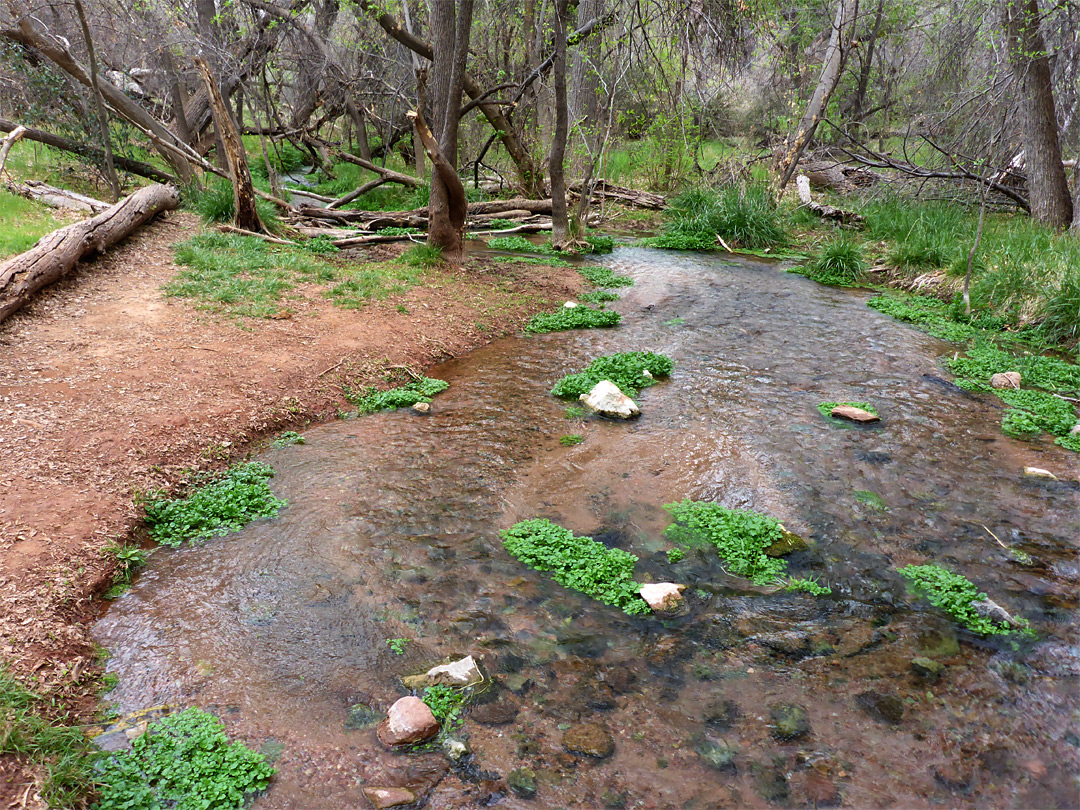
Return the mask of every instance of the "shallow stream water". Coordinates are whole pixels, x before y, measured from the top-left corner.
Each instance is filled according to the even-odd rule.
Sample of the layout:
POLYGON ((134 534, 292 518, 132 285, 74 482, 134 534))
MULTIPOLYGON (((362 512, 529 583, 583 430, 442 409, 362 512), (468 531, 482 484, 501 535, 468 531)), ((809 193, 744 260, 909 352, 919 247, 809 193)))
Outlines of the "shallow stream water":
POLYGON ((788 806, 909 807, 1078 807, 1077 599, 1080 492, 1075 484, 1031 481, 1019 471, 1030 464, 1077 477, 1076 455, 1052 446, 1016 442, 1000 435, 1000 403, 951 387, 938 359, 956 349, 865 307, 866 293, 823 287, 765 264, 623 247, 605 262, 636 281, 613 306, 625 316, 619 328, 504 339, 428 372, 451 383, 426 416, 403 410, 321 425, 305 432, 305 443, 263 453, 277 472, 272 489, 290 503, 279 516, 198 548, 157 551, 132 589, 109 609, 95 628, 121 684, 109 697, 124 713, 163 703, 215 710, 250 745, 280 752, 276 781, 255 808, 362 808, 364 785, 430 787, 428 807, 603 807, 695 808, 788 806), (502 550, 497 531, 530 517, 543 517, 639 555, 638 579, 689 583, 690 615, 673 620, 627 617, 528 570, 502 550), (698 550, 669 565, 663 505, 686 497, 766 512, 814 543, 789 560, 791 574, 818 577, 834 589, 829 597, 769 592, 728 575, 714 556, 698 550), (346 729, 350 708, 362 702, 382 711, 403 693, 399 678, 468 652, 482 658, 493 682, 458 731, 475 753, 456 767, 440 753, 404 755, 382 751, 371 728, 346 729), (602 354, 631 350, 661 351, 677 361, 673 377, 641 393, 642 418, 630 423, 566 418, 566 405, 547 393, 556 380, 602 354), (907 593, 895 568, 930 560, 959 571, 1038 630, 1039 642, 1019 648, 974 638, 907 593), (616 752, 606 759, 572 756, 561 745, 564 730, 587 721, 611 732, 616 752), (878 427, 842 429, 815 409, 824 400, 873 402, 884 419, 878 427), (769 708, 778 702, 805 707, 811 730, 794 741, 777 739, 769 708), (506 790, 502 777, 523 766, 537 773, 538 793, 530 802, 506 790), (931 656, 947 666, 940 680, 928 683, 909 667, 916 656, 931 656), (1035 564, 1019 565, 1004 545, 1030 554, 1035 564), (385 642, 391 638, 413 639, 399 656, 385 642), (560 446, 561 434, 583 434, 579 447, 560 446))

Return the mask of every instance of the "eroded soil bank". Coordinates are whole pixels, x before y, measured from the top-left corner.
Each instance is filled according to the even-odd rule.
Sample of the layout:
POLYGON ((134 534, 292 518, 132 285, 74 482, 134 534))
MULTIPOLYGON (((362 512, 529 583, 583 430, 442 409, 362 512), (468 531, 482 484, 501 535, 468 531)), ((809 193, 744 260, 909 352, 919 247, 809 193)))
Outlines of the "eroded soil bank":
MULTIPOLYGON (((71 704, 90 710, 96 698, 94 646, 87 625, 97 610, 94 600, 111 582, 114 564, 103 548, 130 535, 139 519, 135 495, 171 486, 186 469, 224 466, 272 432, 333 416, 345 403, 341 385, 376 383, 389 365, 421 369, 514 331, 532 314, 568 298, 584 286, 575 270, 468 260, 461 271, 431 270, 410 292, 354 310, 337 309, 316 286, 298 287, 289 318, 240 322, 199 311, 181 299, 164 299, 160 289, 175 273, 172 246, 201 230, 197 218, 181 212, 150 224, 119 247, 47 291, 0 328, 0 657, 41 692, 57 691, 71 704)), ((24 798, 26 780, 0 761, 0 797, 24 798)), ((401 245, 371 249, 338 258, 358 262, 397 254, 401 245)))

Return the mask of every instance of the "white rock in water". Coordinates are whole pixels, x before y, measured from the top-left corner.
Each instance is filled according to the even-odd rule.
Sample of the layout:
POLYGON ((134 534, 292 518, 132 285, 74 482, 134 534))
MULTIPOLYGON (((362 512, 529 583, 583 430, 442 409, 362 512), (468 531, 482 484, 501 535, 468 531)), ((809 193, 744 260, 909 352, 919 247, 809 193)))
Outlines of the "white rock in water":
POLYGON ((683 603, 682 592, 687 586, 680 584, 664 582, 665 583, 651 583, 643 585, 639 588, 639 593, 653 611, 658 612, 668 612, 676 609, 683 603))
POLYGON ((470 655, 462 659, 448 664, 432 667, 426 674, 426 678, 429 685, 441 684, 464 687, 482 682, 484 678, 472 656, 470 655))
POLYGON ((1070 435, 1080 435, 1080 421, 1070 430, 1070 435))
POLYGON ((974 601, 970 603, 971 608, 981 617, 1007 624, 1015 628, 1022 625, 1002 607, 991 599, 987 598, 979 601, 974 601))
POLYGON ((642 376, 645 378, 650 380, 655 378, 654 377, 648 369, 644 369, 642 372, 642 376))
POLYGON ((430 403, 424 402, 416 402, 411 406, 412 410, 418 413, 425 414, 430 412, 430 403))
POLYGON ((573 309, 579 305, 573 301, 568 301, 564 303, 564 308, 573 309))
POLYGON ((1021 386, 1021 376, 1019 372, 1010 371, 1012 372, 996 373, 992 375, 990 382, 991 387, 995 389, 1019 389, 1021 386))
POLYGON ((626 419, 640 415, 640 408, 613 383, 607 380, 602 380, 587 394, 582 394, 578 399, 590 410, 603 416, 614 418, 626 419))
POLYGON ((1058 480, 1056 475, 1049 471, 1041 468, 1033 467, 1024 467, 1024 475, 1027 477, 1041 478, 1054 480, 1058 480))

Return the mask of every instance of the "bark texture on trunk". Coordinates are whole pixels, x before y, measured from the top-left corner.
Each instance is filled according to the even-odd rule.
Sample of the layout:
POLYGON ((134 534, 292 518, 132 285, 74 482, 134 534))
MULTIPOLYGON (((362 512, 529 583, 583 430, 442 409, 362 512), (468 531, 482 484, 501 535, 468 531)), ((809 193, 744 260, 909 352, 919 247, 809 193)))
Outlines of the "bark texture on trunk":
POLYGON ((246 155, 241 138, 211 73, 210 66, 204 58, 198 57, 195 61, 205 83, 214 117, 215 126, 220 134, 227 166, 234 192, 234 225, 245 230, 261 232, 263 228, 256 209, 256 196, 247 162, 246 155))
POLYGON ((777 164, 777 171, 779 178, 779 189, 783 190, 797 167, 800 156, 812 137, 828 103, 830 97, 839 82, 845 57, 850 45, 854 23, 858 10, 858 0, 837 0, 837 6, 820 76, 813 95, 796 130, 788 140, 777 164))
POLYGON ((179 194, 175 188, 161 185, 153 185, 141 189, 95 217, 64 227, 42 238, 33 248, 0 264, 0 322, 5 319, 29 301, 36 291, 58 280, 73 269, 79 260, 93 253, 101 253, 159 213, 176 207, 179 203, 179 194))
POLYGON ((565 181, 565 153, 568 134, 568 119, 566 73, 566 44, 565 37, 568 0, 555 0, 555 22, 554 39, 555 43, 554 80, 555 123, 549 161, 549 174, 551 187, 553 231, 552 236, 553 244, 558 248, 568 243, 569 229, 565 181))
POLYGON ((1030 207, 1033 218, 1053 227, 1066 228, 1072 222, 1073 206, 1062 161, 1049 60, 1040 27, 1037 0, 1004 0, 1003 14, 1010 62, 1018 90, 1017 97, 1021 120, 1021 134, 1025 156, 1030 207))
POLYGON ((415 111, 408 114, 412 120, 433 168, 431 200, 428 209, 428 244, 442 249, 446 258, 453 260, 460 256, 463 246, 463 239, 468 209, 464 189, 455 167, 446 160, 436 139, 426 123, 422 113, 415 111), (442 191, 442 198, 437 202, 435 190, 438 186, 442 191))
MULTIPOLYGON (((597 36, 586 38, 581 47, 576 49, 572 60, 570 108, 574 121, 588 131, 595 130, 599 125, 599 77, 598 73, 600 56, 601 38, 597 36)), ((604 0, 583 0, 578 4, 577 21, 579 26, 590 21, 603 18, 604 0)))

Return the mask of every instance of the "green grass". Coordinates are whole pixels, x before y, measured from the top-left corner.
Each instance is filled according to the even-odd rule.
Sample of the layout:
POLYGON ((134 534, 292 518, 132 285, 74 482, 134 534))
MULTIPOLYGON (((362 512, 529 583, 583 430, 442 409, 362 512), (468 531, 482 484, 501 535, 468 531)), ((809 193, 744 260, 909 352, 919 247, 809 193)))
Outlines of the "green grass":
POLYGON ((949 571, 937 565, 930 564, 921 566, 911 565, 899 569, 899 573, 908 580, 914 590, 925 598, 933 605, 973 632, 983 635, 1007 635, 1019 633, 1034 636, 1026 620, 1018 619, 1019 629, 1004 622, 997 622, 979 615, 971 604, 987 598, 971 581, 961 575, 949 571))
POLYGON ((401 260, 411 267, 428 269, 437 266, 442 260, 443 251, 441 247, 421 243, 414 245, 401 255, 401 260))
POLYGON ((146 733, 134 739, 130 750, 117 752, 103 759, 99 776, 99 799, 92 810, 164 810, 222 810, 244 807, 253 796, 266 788, 276 771, 265 761, 265 757, 239 742, 230 742, 219 719, 196 708, 190 708, 151 723, 146 733))
POLYGON ((572 532, 545 519, 533 519, 518 523, 500 534, 504 547, 508 553, 535 570, 551 573, 553 579, 559 584, 587 595, 605 604, 617 607, 631 615, 649 614, 649 609, 638 593, 639 585, 633 578, 637 556, 619 549, 610 549, 589 537, 575 537, 572 532))
POLYGON ((614 301, 619 299, 619 295, 609 290, 600 289, 584 293, 577 297, 580 302, 592 304, 601 304, 614 301))
POLYGON ((572 308, 561 307, 554 312, 535 315, 526 325, 524 331, 528 333, 545 333, 572 329, 612 327, 618 325, 622 318, 618 313, 607 310, 598 310, 583 306, 572 308))
POLYGON ((659 236, 646 239, 644 243, 655 247, 679 250, 711 250, 719 247, 716 237, 721 236, 732 249, 765 249, 787 244, 788 236, 782 213, 775 203, 768 189, 762 184, 754 183, 743 186, 728 186, 718 191, 707 189, 691 189, 669 200, 669 207, 665 212, 666 221, 663 232, 659 236))
POLYGON ((529 257, 517 255, 510 255, 508 256, 495 256, 491 259, 496 262, 561 268, 572 267, 572 263, 556 256, 552 256, 543 258, 535 257, 529 257))
POLYGON ((938 338, 954 342, 965 342, 979 333, 979 328, 974 324, 955 320, 953 313, 953 308, 948 304, 932 297, 891 292, 871 298, 867 303, 871 308, 902 321, 909 323, 938 338))
MULTIPOLYGON (((233 221, 235 214, 235 205, 232 185, 226 180, 213 180, 205 188, 191 187, 184 191, 184 202, 186 207, 198 214, 208 223, 228 223, 233 221)), ((260 220, 265 227, 272 232, 280 231, 280 220, 276 206, 267 200, 256 198, 256 209, 260 220)))
POLYGON ((96 766, 99 756, 79 727, 65 726, 66 715, 53 720, 48 718, 54 703, 30 691, 5 670, 0 667, 0 754, 23 758, 44 778, 40 787, 41 796, 50 807, 65 808, 78 807, 97 779, 96 766))
POLYGON ((371 387, 356 391, 347 386, 344 387, 344 396, 349 402, 357 407, 359 414, 367 414, 380 411, 412 406, 418 402, 430 402, 432 397, 447 389, 449 384, 442 380, 425 377, 405 385, 384 391, 371 387))
POLYGON ((666 378, 671 374, 674 364, 670 358, 650 352, 625 352, 600 357, 594 360, 581 372, 565 376, 556 383, 551 392, 554 396, 565 399, 578 399, 580 395, 588 393, 598 383, 603 380, 611 381, 628 396, 636 397, 640 390, 656 383, 658 378, 666 378), (651 378, 644 375, 645 370, 649 372, 651 378))
POLYGON ((488 240, 488 247, 495 250, 530 253, 546 255, 553 255, 558 253, 550 243, 533 243, 524 237, 515 235, 500 237, 495 237, 488 240))
POLYGON ((768 516, 748 510, 733 510, 714 503, 685 500, 679 503, 666 504, 664 508, 671 514, 673 521, 664 531, 664 535, 676 545, 692 547, 714 546, 731 573, 750 580, 757 585, 768 585, 777 583, 786 568, 786 561, 768 556, 765 551, 784 538, 784 529, 778 521, 768 516))
POLYGON ((272 468, 260 462, 247 462, 235 466, 219 477, 199 487, 185 497, 176 499, 156 498, 146 502, 146 519, 151 539, 162 544, 176 547, 184 542, 199 543, 239 529, 257 518, 276 516, 280 508, 287 505, 286 501, 276 498, 271 491, 268 483, 273 474, 272 468))
POLYGON ((615 274, 610 268, 599 266, 586 266, 578 269, 579 274, 599 288, 615 288, 633 286, 634 282, 631 277, 615 274))
POLYGON ((565 434, 560 437, 560 444, 567 447, 579 445, 584 441, 584 437, 580 434, 565 434))
POLYGON ((55 218, 47 207, 20 197, 0 188, 0 259, 24 252, 34 245, 41 237, 65 224, 55 218))
POLYGON ((848 237, 841 236, 833 239, 826 243, 814 260, 803 266, 790 268, 789 272, 804 275, 820 283, 833 286, 850 287, 856 286, 864 282, 867 263, 860 243, 848 237))

